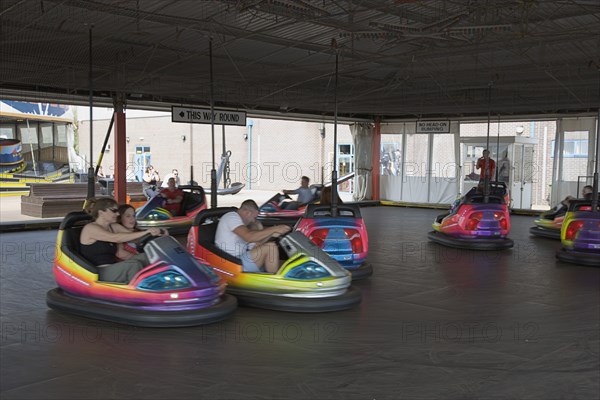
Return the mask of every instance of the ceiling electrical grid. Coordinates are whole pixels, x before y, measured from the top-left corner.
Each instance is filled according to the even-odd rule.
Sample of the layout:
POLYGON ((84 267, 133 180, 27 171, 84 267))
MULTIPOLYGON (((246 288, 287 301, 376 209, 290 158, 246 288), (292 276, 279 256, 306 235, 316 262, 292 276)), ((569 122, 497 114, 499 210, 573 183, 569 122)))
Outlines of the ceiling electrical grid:
POLYGON ((452 1, 368 0, 235 0, 225 1, 179 0, 3 0, 0 4, 0 95, 4 98, 37 98, 74 103, 86 102, 89 90, 89 31, 91 26, 93 57, 92 75, 95 100, 111 104, 115 93, 125 93, 129 106, 158 107, 179 104, 205 106, 210 103, 209 40, 213 39, 214 106, 260 113, 332 116, 334 108, 333 81, 336 51, 339 55, 338 112, 342 118, 439 118, 488 115, 487 88, 493 82, 492 113, 504 115, 576 113, 589 112, 599 108, 598 85, 600 62, 600 2, 583 0, 452 1))

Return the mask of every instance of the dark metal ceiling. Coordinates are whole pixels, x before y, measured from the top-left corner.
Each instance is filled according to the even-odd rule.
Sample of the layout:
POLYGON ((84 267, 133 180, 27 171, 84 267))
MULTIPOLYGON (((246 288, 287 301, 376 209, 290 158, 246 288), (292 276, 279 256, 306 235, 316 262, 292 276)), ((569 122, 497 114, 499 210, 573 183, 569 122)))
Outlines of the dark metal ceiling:
POLYGON ((507 115, 585 112, 599 108, 600 52, 600 2, 596 0, 433 1, 387 0, 236 0, 224 1, 177 0, 1 0, 0 5, 0 89, 4 98, 39 96, 78 103, 86 101, 89 89, 89 26, 93 25, 93 90, 98 99, 125 92, 131 105, 163 103, 206 106, 210 104, 209 41, 212 37, 215 106, 267 112, 330 115, 334 112, 335 52, 339 54, 337 102, 340 116, 352 118, 454 117, 493 114, 507 115))

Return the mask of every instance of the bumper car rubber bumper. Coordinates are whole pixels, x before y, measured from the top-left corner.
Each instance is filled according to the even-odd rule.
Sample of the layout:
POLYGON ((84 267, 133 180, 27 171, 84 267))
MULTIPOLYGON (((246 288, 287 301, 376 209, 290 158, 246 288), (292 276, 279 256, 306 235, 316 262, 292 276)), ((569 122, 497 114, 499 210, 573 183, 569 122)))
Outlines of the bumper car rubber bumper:
POLYGON ((370 277, 373 273, 373 268, 371 264, 366 262, 362 263, 359 267, 355 268, 346 268, 352 275, 352 280, 357 280, 364 279, 370 277))
POLYGON ((593 266, 600 267, 600 253, 582 252, 563 248, 557 252, 556 256, 559 260, 564 262, 582 265, 589 266, 593 266))
POLYGON ((452 237, 434 230, 428 233, 428 238, 434 242, 442 245, 461 249, 482 250, 502 250, 512 248, 514 244, 513 240, 506 238, 487 239, 475 238, 469 239, 452 237))
POLYGON ((535 226, 530 228, 530 234, 531 234, 535 236, 547 238, 552 239, 560 240, 561 232, 560 230, 554 229, 548 229, 537 226, 535 226))
POLYGON ((351 308, 355 306, 361 302, 362 296, 360 290, 351 286, 343 293, 337 296, 325 297, 292 297, 270 293, 264 293, 249 291, 229 286, 227 292, 236 296, 240 305, 280 311, 310 313, 339 311, 351 308))
POLYGON ((177 311, 165 311, 147 310, 134 307, 99 302, 69 295, 58 287, 47 292, 46 301, 48 306, 53 309, 63 311, 80 316, 124 324, 143 327, 184 327, 202 325, 217 322, 227 318, 237 309, 237 301, 235 297, 227 294, 223 295, 219 303, 211 307, 191 310, 177 311))
POLYGON ((287 225, 292 227, 302 218, 302 214, 297 216, 261 216, 257 217, 257 221, 262 222, 263 226, 268 227, 278 225, 287 225))

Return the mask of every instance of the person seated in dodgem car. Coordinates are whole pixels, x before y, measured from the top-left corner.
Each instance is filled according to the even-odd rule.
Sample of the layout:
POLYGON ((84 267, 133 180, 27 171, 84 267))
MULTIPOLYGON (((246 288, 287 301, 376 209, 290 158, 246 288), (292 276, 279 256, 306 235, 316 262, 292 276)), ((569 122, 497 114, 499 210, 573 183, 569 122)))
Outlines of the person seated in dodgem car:
POLYGON ((288 202, 283 204, 282 208, 290 210, 296 210, 302 205, 308 204, 312 202, 314 198, 314 194, 313 190, 309 186, 310 179, 306 176, 302 176, 301 181, 301 186, 296 189, 292 190, 284 189, 283 193, 288 195, 291 194, 297 194, 298 196, 297 201, 288 202))
POLYGON ((149 233, 154 236, 159 236, 162 231, 158 228, 152 228, 146 231, 128 232, 115 232, 112 225, 117 223, 118 211, 118 204, 111 198, 102 198, 95 201, 91 209, 92 221, 83 227, 80 237, 80 254, 98 269, 99 280, 126 284, 142 269, 150 263, 145 254, 136 254, 125 260, 119 261, 117 256, 118 244, 136 240, 141 238, 149 233))
POLYGON ((582 188, 582 193, 581 191, 582 197, 586 200, 592 200, 593 196, 593 186, 591 185, 587 185, 582 188))
MULTIPOLYGON (((111 228, 115 233, 126 232, 138 232, 142 230, 138 226, 137 220, 135 216, 135 208, 129 204, 121 204, 118 208, 118 215, 116 224, 111 224, 111 228)), ((118 244, 117 258, 121 260, 125 260, 140 252, 141 248, 139 242, 134 241, 123 243, 118 244)), ((161 227, 161 235, 166 236, 168 235, 168 231, 161 227)))
POLYGON ((237 211, 228 212, 221 217, 218 224, 215 237, 215 243, 217 247, 231 255, 241 259, 244 272, 261 272, 263 267, 268 273, 276 273, 279 268, 279 249, 275 243, 267 240, 287 234, 291 229, 288 225, 277 225, 259 230, 251 229, 248 226, 254 223, 259 213, 258 205, 252 200, 245 200, 237 211))
POLYGON ((176 186, 175 178, 172 177, 168 179, 168 187, 160 190, 159 195, 160 196, 166 199, 163 207, 171 212, 172 216, 177 216, 181 214, 182 210, 181 207, 184 196, 184 192, 176 186))
MULTIPOLYGON (((458 196, 452 204, 450 209, 447 213, 441 214, 436 217, 436 222, 441 223, 443 219, 449 216, 457 213, 461 205, 469 201, 473 196, 480 195, 484 194, 485 186, 484 182, 480 181, 478 185, 472 188, 463 196, 458 196)), ((498 195, 503 195, 504 193, 499 192, 498 195)))
MULTIPOLYGON (((332 194, 332 190, 331 186, 327 186, 323 188, 321 192, 319 204, 324 205, 331 205, 332 194)), ((336 193, 337 199, 336 197, 337 204, 343 204, 343 202, 337 192, 336 193)))
MULTIPOLYGON (((572 200, 577 200, 577 198, 569 195, 555 206, 541 215, 542 218, 552 220, 565 215, 568 210, 570 204, 572 200)), ((581 198, 588 200, 592 200, 593 188, 591 185, 587 185, 582 188, 581 194, 581 198)))

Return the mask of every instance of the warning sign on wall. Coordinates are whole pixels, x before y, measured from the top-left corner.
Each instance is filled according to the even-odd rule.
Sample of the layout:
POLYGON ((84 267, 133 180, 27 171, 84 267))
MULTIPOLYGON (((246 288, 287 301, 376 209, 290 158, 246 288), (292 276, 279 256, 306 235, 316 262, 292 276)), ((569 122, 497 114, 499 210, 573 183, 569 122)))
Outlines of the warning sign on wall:
POLYGON ((450 121, 416 121, 416 133, 450 133, 450 121))

